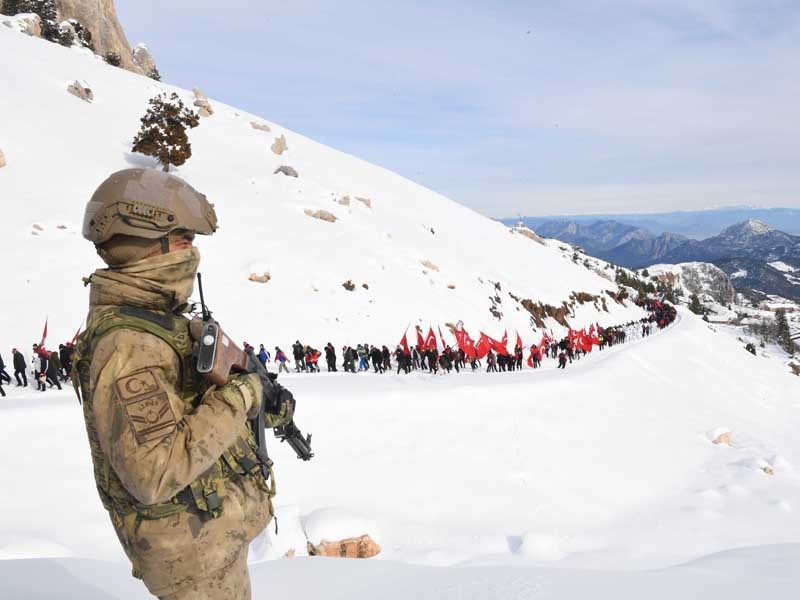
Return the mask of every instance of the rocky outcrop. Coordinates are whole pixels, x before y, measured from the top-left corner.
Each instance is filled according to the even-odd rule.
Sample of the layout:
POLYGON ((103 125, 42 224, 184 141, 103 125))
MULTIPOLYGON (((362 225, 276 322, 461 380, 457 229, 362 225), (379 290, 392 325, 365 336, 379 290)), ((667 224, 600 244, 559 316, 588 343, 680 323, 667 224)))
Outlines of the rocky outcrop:
POLYGON ((133 50, 132 57, 135 64, 141 69, 142 73, 150 77, 155 78, 159 77, 157 67, 154 59, 147 45, 140 42, 133 50))
POLYGON ((372 203, 371 199, 363 197, 356 197, 356 200, 360 202, 366 206, 366 207, 371 209, 372 207, 372 203))
POLYGON ((206 95, 198 88, 194 88, 193 91, 195 99, 193 105, 198 108, 198 112, 201 117, 209 117, 213 115, 214 111, 206 95))
POLYGON ((90 103, 93 101, 93 92, 87 83, 75 80, 67 86, 67 92, 75 96, 80 99, 90 103))
POLYGON ((431 261, 427 259, 423 259, 425 260, 420 260, 420 263, 427 269, 438 272, 440 271, 439 267, 431 261))
POLYGON ((272 152, 277 155, 281 155, 288 150, 287 140, 283 134, 281 136, 276 138, 271 148, 272 152))
POLYGON ((266 124, 254 121, 251 121, 250 124, 253 129, 260 131, 266 132, 270 132, 271 128, 267 125, 266 124))
POLYGON ((304 212, 307 216, 328 222, 334 223, 338 220, 336 216, 329 212, 324 210, 318 210, 314 211, 310 209, 305 209, 304 212))
POLYGON ((297 178, 299 175, 297 171, 293 168, 289 166, 284 165, 277 168, 274 172, 275 175, 280 173, 286 176, 297 178))
POLYGON ((75 19, 91 32, 96 53, 100 56, 115 54, 120 57, 120 66, 130 71, 146 75, 133 59, 133 53, 117 16, 113 0, 56 0, 59 21, 75 19))
POLYGON ((351 202, 350 196, 346 195, 341 198, 338 201, 339 204, 345 206, 350 206, 351 202))
POLYGON ((693 294, 700 296, 707 295, 713 298, 715 302, 725 305, 732 303, 735 297, 735 290, 728 275, 720 268, 710 263, 693 262, 674 265, 655 265, 648 268, 648 273, 674 289, 679 289, 685 292, 687 296, 693 294))
POLYGON ((362 559, 374 557, 381 552, 381 547, 368 535, 336 541, 323 541, 316 545, 309 542, 307 547, 309 555, 313 556, 317 556, 341 558, 355 558, 362 559))
POLYGON ((6 159, 4 154, 2 150, 0 150, 0 168, 2 168, 6 166, 6 159))
POLYGON ((42 37, 42 26, 40 17, 36 14, 26 13, 11 17, 3 18, 0 22, 5 26, 31 36, 38 37, 42 37))
POLYGON ((518 234, 523 236, 544 246, 544 239, 532 230, 526 227, 516 227, 511 229, 512 233, 518 234))

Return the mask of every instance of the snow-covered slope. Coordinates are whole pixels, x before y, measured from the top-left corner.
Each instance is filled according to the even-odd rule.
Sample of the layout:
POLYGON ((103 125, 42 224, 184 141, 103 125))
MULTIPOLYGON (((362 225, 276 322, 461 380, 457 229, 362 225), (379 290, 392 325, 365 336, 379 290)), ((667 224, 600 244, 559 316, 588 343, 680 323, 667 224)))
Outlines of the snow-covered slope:
MULTIPOLYGON (((617 286, 565 260, 558 254, 454 202, 387 171, 321 145, 270 122, 270 133, 254 129, 250 122, 268 122, 211 100, 216 113, 190 132, 194 155, 184 168, 174 171, 205 193, 216 205, 221 225, 218 235, 199 241, 208 301, 217 317, 236 338, 284 345, 298 338, 321 347, 327 341, 396 344, 407 325, 464 321, 469 330, 483 329, 499 338, 504 329, 518 329, 525 340, 532 329, 530 315, 510 295, 558 306, 574 292, 600 294, 617 286), (331 224, 305 215, 305 209, 330 211, 339 219, 331 224), (289 150, 279 157, 269 148, 279 135, 285 135, 289 150), (298 179, 273 173, 282 164, 298 170, 298 179), (249 274, 269 272, 271 280, 265 284, 247 281, 249 274), (496 295, 502 322, 489 313, 496 295), (348 279, 356 285, 354 292, 342 287, 348 279), (337 202, 349 195, 349 207, 337 202), (370 199, 371 209, 356 198, 370 199)), ((0 195, 5 209, 0 228, 0 254, 17 265, 6 273, 0 312, 16 314, 7 344, 28 344, 49 314, 52 339, 70 339, 85 314, 87 297, 80 279, 101 264, 90 245, 79 236, 83 207, 97 185, 113 171, 133 166, 154 166, 153 160, 129 152, 149 98, 172 87, 111 67, 86 52, 68 49, 3 28, 0 32, 0 55, 15 57, 0 64, 0 113, 4 115, 0 140, 8 165, 0 170, 0 195), (72 80, 86 81, 95 99, 90 104, 65 92, 72 80)), ((637 308, 619 306, 608 298, 608 313, 588 305, 577 308, 575 326, 597 320, 608 325, 640 316, 637 308)), ((176 90, 190 106, 192 93, 176 90)))

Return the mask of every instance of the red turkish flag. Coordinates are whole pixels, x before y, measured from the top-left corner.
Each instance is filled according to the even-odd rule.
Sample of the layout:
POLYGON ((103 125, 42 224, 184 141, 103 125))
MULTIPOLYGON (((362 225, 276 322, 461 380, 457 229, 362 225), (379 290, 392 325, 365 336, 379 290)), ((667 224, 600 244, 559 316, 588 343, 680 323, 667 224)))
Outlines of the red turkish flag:
POLYGON ((516 332, 516 336, 515 349, 518 348, 522 349, 524 347, 520 336, 518 332, 516 332))
POLYGON ((491 339, 482 332, 481 333, 480 337, 475 347, 476 353, 477 358, 482 359, 488 354, 492 347, 490 340, 491 339))
POLYGON ((483 334, 486 338, 491 348, 496 352, 501 355, 508 355, 507 344, 507 332, 504 332, 503 340, 499 341, 492 338, 483 334))
POLYGON ((466 356, 470 358, 476 358, 478 354, 475 343, 464 329, 457 331, 457 341, 460 349, 464 351, 466 356), (458 336, 460 333, 460 339, 458 336))
POLYGON ((417 345, 420 350, 423 351, 425 350, 425 343, 420 331, 418 327, 416 331, 417 335, 417 345))
POLYGON ((534 368, 533 356, 537 349, 537 345, 532 345, 530 349, 530 354, 528 360, 527 358, 527 363, 530 368, 534 368))
POLYGON ((44 348, 45 346, 48 329, 48 323, 49 317, 46 317, 46 321, 44 327, 41 341, 39 345, 40 347, 44 348))
POLYGON ((549 344, 549 340, 546 334, 543 335, 538 347, 539 349, 540 356, 542 359, 546 356, 547 350, 549 344))
POLYGON ((401 347, 402 346, 404 353, 409 354, 410 354, 410 352, 407 339, 407 331, 403 336, 400 342, 401 347))
POLYGON ((437 343, 435 335, 433 331, 432 327, 430 327, 428 335, 425 340, 423 348, 426 350, 437 350, 437 343))

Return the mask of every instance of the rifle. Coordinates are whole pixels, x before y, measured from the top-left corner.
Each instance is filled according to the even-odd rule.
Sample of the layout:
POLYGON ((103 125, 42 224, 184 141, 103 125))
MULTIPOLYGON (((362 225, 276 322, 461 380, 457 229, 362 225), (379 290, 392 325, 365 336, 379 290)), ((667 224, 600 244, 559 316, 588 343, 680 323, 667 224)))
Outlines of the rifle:
MULTIPOLYGON (((262 401, 257 418, 248 420, 257 442, 257 454, 261 462, 265 478, 268 478, 270 461, 266 451, 265 430, 265 412, 269 409, 279 409, 280 394, 283 389, 275 381, 278 375, 269 373, 256 356, 251 346, 245 352, 239 348, 213 319, 204 301, 201 273, 197 273, 204 325, 200 339, 200 348, 197 359, 197 371, 213 384, 222 386, 226 384, 231 373, 257 373, 268 390, 267 397, 275 399, 276 406, 268 406, 262 401)), ((304 436, 293 421, 285 426, 274 428, 273 432, 276 438, 289 443, 299 459, 309 461, 314 455, 311 449, 311 434, 304 436)))

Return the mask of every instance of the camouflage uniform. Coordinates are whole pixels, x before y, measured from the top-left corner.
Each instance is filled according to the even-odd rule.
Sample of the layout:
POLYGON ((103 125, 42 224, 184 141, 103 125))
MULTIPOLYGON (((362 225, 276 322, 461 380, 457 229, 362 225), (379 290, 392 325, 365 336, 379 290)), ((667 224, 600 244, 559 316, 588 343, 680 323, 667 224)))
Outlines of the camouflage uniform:
MULTIPOLYGON (((216 388, 197 376, 193 361, 193 324, 183 315, 199 261, 199 252, 192 248, 141 259, 121 266, 98 270, 91 276, 90 309, 85 333, 78 340, 74 373, 81 392, 98 493, 133 568, 134 576, 141 577, 151 593, 163 599, 250 599, 250 586, 246 563, 249 543, 267 526, 273 515, 271 500, 274 490, 265 480, 256 454, 254 437, 247 423, 248 414, 262 402, 262 383, 257 374, 232 376, 227 384, 216 388)), ((268 415, 268 426, 283 424, 280 416, 268 415)))

